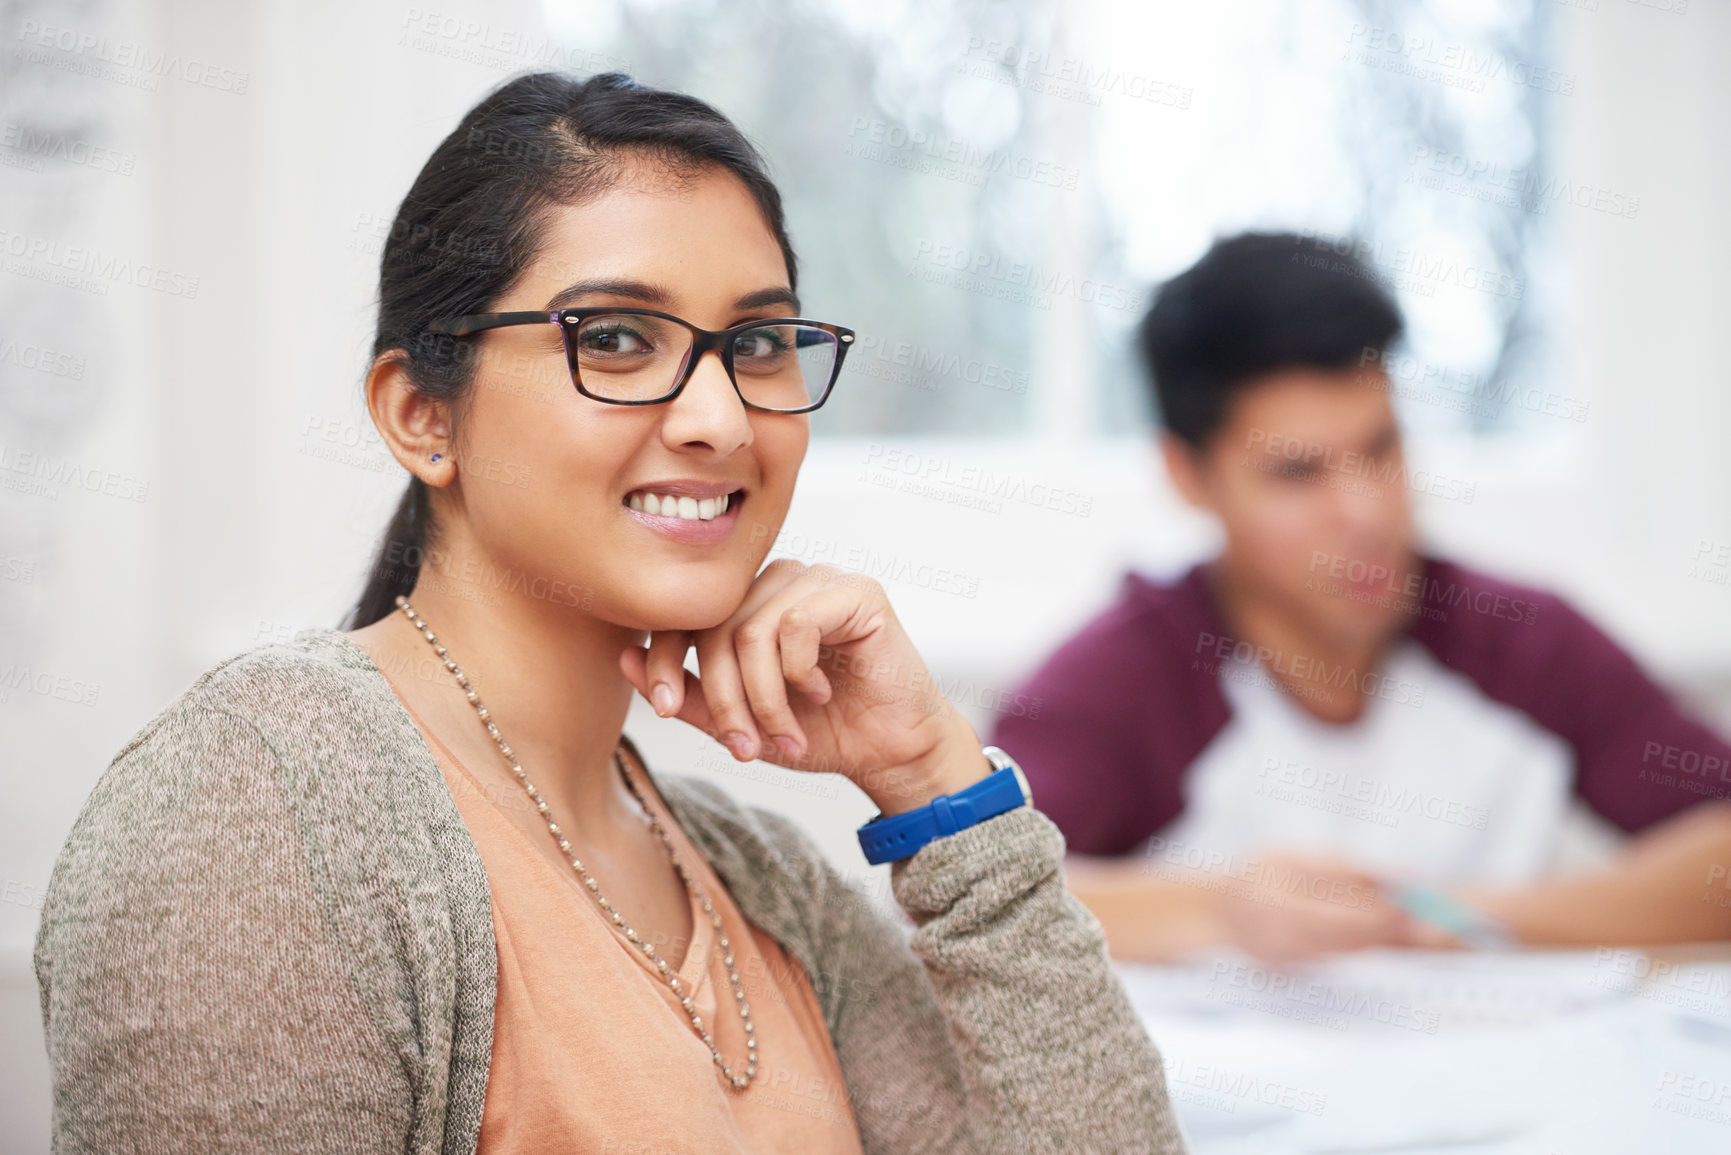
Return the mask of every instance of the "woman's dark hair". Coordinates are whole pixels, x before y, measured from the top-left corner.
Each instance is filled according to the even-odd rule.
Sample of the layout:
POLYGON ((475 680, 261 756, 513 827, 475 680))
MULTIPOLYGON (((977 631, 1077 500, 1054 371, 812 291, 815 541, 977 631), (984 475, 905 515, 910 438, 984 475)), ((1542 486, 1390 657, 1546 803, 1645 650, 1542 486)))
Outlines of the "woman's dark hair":
MULTIPOLYGON (((755 199, 785 258, 790 288, 797 289, 797 261, 786 231, 781 200, 760 153, 739 129, 713 106, 688 95, 647 87, 616 71, 581 80, 550 71, 512 78, 486 96, 436 148, 408 190, 385 240, 380 265, 378 326, 372 356, 396 350, 416 390, 451 405, 454 450, 460 450, 459 421, 475 377, 474 338, 430 334, 426 326, 439 319, 488 310, 509 291, 535 259, 545 239, 546 209, 580 203, 613 187, 631 161, 648 161, 684 177, 714 165, 738 178, 755 199)), ((438 541, 429 488, 413 477, 392 518, 361 594, 343 628, 354 629, 376 622, 395 610, 394 599, 413 590, 424 557, 438 541)))
POLYGON ((1136 336, 1165 428, 1193 448, 1202 448, 1225 422, 1230 401, 1243 388, 1262 375, 1289 368, 1348 369, 1387 349, 1404 327, 1397 303, 1360 256, 1370 248, 1354 241, 1287 233, 1246 233, 1217 241, 1195 265, 1162 285, 1136 336))

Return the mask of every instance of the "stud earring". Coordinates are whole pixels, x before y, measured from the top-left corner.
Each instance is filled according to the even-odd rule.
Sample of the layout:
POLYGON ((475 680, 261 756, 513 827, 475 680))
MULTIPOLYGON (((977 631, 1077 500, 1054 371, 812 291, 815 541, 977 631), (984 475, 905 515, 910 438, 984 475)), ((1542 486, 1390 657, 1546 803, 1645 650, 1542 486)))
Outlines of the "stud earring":
POLYGON ((435 463, 439 461, 442 457, 442 453, 436 453, 431 456, 431 461, 435 463))

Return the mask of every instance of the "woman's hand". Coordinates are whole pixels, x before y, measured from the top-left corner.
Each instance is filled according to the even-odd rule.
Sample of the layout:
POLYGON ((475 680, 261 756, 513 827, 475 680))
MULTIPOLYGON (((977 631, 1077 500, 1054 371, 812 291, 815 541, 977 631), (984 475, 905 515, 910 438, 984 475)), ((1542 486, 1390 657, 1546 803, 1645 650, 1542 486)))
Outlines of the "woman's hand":
POLYGON ((628 647, 620 657, 625 676, 661 716, 676 717, 719 739, 740 762, 760 758, 788 768, 842 773, 851 779, 887 814, 899 813, 980 780, 990 771, 973 729, 940 693, 876 580, 832 567, 779 559, 765 566, 730 619, 708 630, 654 632, 646 649, 628 647), (700 674, 683 670, 685 654, 695 645, 700 674))

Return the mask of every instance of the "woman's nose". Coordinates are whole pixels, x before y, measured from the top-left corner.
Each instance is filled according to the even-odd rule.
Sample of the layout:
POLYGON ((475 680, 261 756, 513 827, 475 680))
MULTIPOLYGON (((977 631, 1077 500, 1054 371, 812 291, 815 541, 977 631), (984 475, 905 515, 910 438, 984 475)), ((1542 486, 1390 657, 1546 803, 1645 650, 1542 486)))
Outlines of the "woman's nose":
POLYGON ((662 426, 663 439, 672 447, 705 445, 723 457, 751 443, 752 431, 748 413, 717 352, 710 350, 701 355, 688 381, 678 396, 668 403, 662 426))

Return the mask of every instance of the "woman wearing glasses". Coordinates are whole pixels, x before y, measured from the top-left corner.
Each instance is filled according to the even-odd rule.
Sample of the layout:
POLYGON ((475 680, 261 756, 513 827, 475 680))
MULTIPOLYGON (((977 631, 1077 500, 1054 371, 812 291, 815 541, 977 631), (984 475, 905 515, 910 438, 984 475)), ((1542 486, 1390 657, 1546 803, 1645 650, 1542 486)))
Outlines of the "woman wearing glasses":
POLYGON ((877 584, 827 567, 763 561, 788 509, 814 411, 829 395, 853 334, 800 316, 795 264, 777 192, 739 130, 706 104, 609 74, 585 82, 539 73, 510 81, 471 111, 424 166, 400 208, 382 257, 378 331, 365 394, 375 426, 412 478, 349 623, 236 655, 209 670, 122 749, 95 789, 55 866, 37 945, 59 1151, 466 1152, 1049 1152, 1182 1150, 1157 1056, 1109 966, 1098 924, 1064 891, 1058 830, 1028 802, 1019 771, 943 701, 877 584), (735 758, 848 776, 883 812, 860 835, 915 927, 911 934, 847 884, 795 826, 696 779, 652 773, 621 731, 632 694, 723 741, 735 758))

